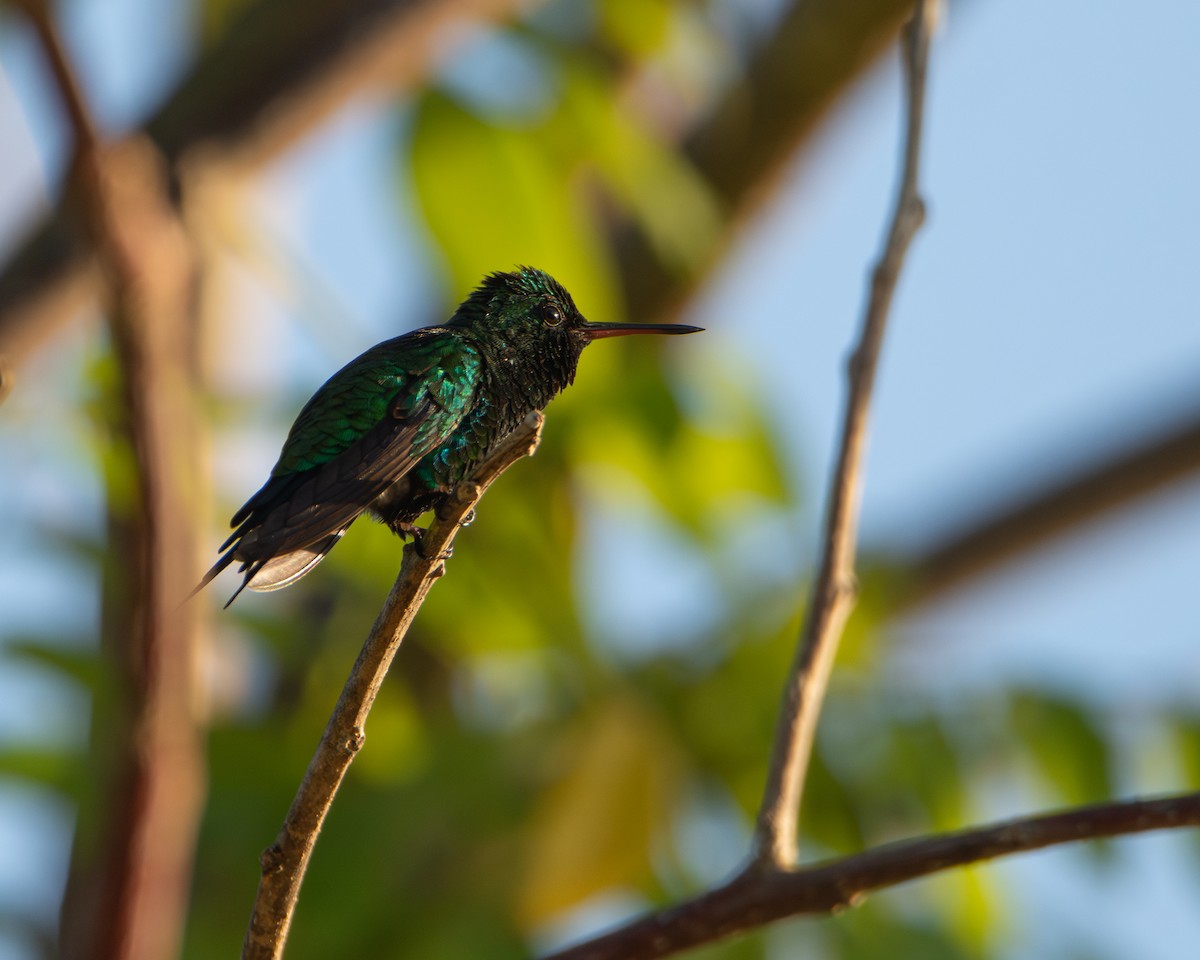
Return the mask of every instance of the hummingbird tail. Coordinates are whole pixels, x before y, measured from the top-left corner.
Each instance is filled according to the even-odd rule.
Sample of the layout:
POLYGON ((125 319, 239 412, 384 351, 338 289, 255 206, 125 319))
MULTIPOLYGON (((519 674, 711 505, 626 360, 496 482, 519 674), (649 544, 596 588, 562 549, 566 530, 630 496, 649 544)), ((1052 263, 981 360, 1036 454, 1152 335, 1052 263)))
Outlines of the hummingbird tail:
MULTIPOLYGON (((263 560, 244 561, 239 571, 244 573, 244 579, 224 606, 228 608, 245 588, 261 592, 273 591, 290 585, 313 569, 342 537, 347 528, 343 528, 323 540, 303 548, 263 560)), ((187 597, 189 601, 235 560, 236 545, 222 554, 187 597)))
POLYGON ((311 571, 339 541, 349 527, 344 527, 326 538, 308 546, 250 564, 246 569, 246 577, 238 592, 245 588, 260 592, 267 592, 287 587, 311 571))
POLYGON ((233 562, 235 548, 230 548, 223 554, 219 558, 207 572, 198 584, 188 595, 184 602, 190 600, 222 572, 227 567, 233 562))

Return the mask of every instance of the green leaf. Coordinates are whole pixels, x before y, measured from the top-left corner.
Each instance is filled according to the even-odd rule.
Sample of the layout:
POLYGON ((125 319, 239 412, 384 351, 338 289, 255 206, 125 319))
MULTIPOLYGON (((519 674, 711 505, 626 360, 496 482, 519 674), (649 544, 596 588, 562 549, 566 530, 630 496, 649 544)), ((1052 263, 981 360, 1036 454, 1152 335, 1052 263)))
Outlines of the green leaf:
POLYGON ((594 316, 616 317, 617 302, 602 240, 576 190, 573 167, 559 155, 545 129, 537 127, 509 127, 486 122, 441 93, 428 93, 417 103, 410 147, 411 175, 424 218, 447 262, 456 292, 471 290, 484 274, 525 263, 550 271, 571 290, 582 310, 594 316))
POLYGON ((54 748, 21 748, 16 746, 0 749, 0 777, 10 777, 49 787, 66 796, 74 796, 80 784, 80 758, 75 752, 54 748))
POLYGON ((598 5, 598 27, 601 35, 616 47, 636 57, 645 57, 661 48, 667 36, 672 16, 672 6, 669 0, 602 0, 598 5))
POLYGON ((417 706, 404 688, 396 684, 387 684, 381 688, 373 705, 365 730, 371 749, 361 751, 352 769, 355 776, 367 778, 377 783, 402 783, 411 781, 428 767, 428 744, 424 732, 424 725, 417 712, 417 706))
POLYGON ((924 960, 962 960, 966 956, 947 930, 927 916, 904 916, 894 909, 888 899, 877 897, 858 908, 833 919, 827 926, 826 931, 833 941, 831 955, 847 960, 877 960, 882 957, 917 958, 924 960))
POLYGON ((827 763, 819 745, 813 754, 805 789, 803 827, 804 837, 840 854, 846 854, 864 849, 865 844, 863 829, 850 788, 837 777, 827 763))
MULTIPOLYGON (((744 503, 755 500, 783 506, 791 501, 790 485, 765 410, 737 379, 715 373, 703 383, 711 409, 697 415, 683 416, 660 370, 645 383, 614 370, 608 380, 612 392, 601 399, 587 395, 589 416, 586 423, 572 424, 568 435, 574 461, 615 468, 638 483, 661 510, 694 538, 711 544, 729 526, 744 503)), ((595 477, 594 490, 603 497, 621 489, 606 471, 595 477)), ((585 386, 605 374, 591 364, 585 386)))
POLYGON ((718 204, 707 184, 678 152, 641 124, 616 94, 614 77, 572 61, 564 65, 564 103, 557 120, 571 139, 629 215, 640 224, 664 263, 684 275, 697 273, 713 256, 722 232, 722 219, 718 204))
POLYGON ((640 885, 651 875, 651 844, 665 821, 680 783, 682 759, 676 744, 654 714, 626 695, 617 695, 600 704, 583 726, 569 738, 569 760, 564 765, 564 775, 550 784, 539 801, 532 823, 528 869, 519 889, 518 911, 523 927, 532 930, 579 902, 613 887, 640 885))
POLYGON ((877 667, 887 668, 889 651, 887 625, 895 614, 898 599, 902 597, 906 574, 904 570, 868 559, 860 563, 857 571, 859 594, 846 626, 837 656, 838 665, 869 673, 877 667))
POLYGON ((984 957, 988 955, 988 948, 1002 932, 999 885, 994 878, 994 873, 985 867, 968 867, 937 874, 927 880, 928 888, 927 893, 945 918, 947 931, 962 947, 964 955, 970 957, 984 957))
POLYGON ((891 744, 884 773, 884 784, 903 785, 915 797, 929 819, 930 826, 939 830, 957 829, 963 827, 967 818, 966 803, 957 755, 940 720, 935 717, 923 717, 895 724, 891 731, 891 744))
POLYGON ((1184 779, 1183 788, 1190 790, 1200 790, 1200 717, 1191 716, 1174 717, 1170 722, 1169 729, 1170 737, 1177 754, 1180 771, 1184 779))
POLYGON ((66 644, 57 638, 31 637, 14 637, 5 644, 5 655, 48 668, 57 675, 71 680, 84 689, 93 692, 97 690, 105 675, 105 665, 101 660, 97 649, 83 644, 66 644))
POLYGON ((1044 784, 1065 803, 1075 804, 1097 802, 1112 797, 1114 779, 1112 758, 1108 742, 1100 725, 1079 705, 1060 698, 1032 692, 1019 692, 1013 696, 1011 703, 1011 719, 1014 730, 1025 747, 1027 755, 1044 784))

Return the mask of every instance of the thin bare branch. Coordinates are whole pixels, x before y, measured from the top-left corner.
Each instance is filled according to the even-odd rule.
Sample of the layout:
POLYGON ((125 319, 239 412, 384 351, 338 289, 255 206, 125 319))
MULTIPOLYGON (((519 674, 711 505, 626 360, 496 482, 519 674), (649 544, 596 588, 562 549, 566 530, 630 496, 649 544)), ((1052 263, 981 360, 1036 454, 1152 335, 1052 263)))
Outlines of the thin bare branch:
POLYGON ((471 479, 461 484, 422 537, 420 551, 410 544, 405 550, 401 570, 354 666, 276 840, 262 855, 262 877, 243 949, 243 960, 274 960, 281 957, 307 865, 327 813, 352 760, 365 741, 365 722, 390 664, 434 581, 444 573, 444 562, 458 530, 490 484, 519 459, 534 453, 540 441, 543 415, 534 412, 473 473, 471 479))
POLYGON ((925 78, 934 5, 930 0, 919 0, 905 39, 908 110, 902 173, 896 203, 883 253, 873 272, 870 293, 860 337, 850 361, 848 398, 825 523, 820 561, 797 654, 786 685, 764 795, 755 827, 754 858, 761 866, 787 868, 795 864, 799 807, 821 706, 841 635, 855 598, 855 547, 871 394, 888 313, 903 262, 912 239, 924 220, 924 205, 918 193, 918 168, 924 107, 925 78))
POLYGON ((110 502, 110 552, 121 545, 120 570, 108 569, 119 589, 105 591, 102 642, 121 684, 121 709, 108 714, 94 702, 93 745, 100 756, 116 755, 112 792, 80 818, 101 817, 102 823, 79 828, 61 927, 62 956, 111 960, 164 960, 178 953, 190 882, 195 836, 204 794, 193 684, 194 612, 178 608, 193 577, 193 512, 188 507, 188 462, 194 451, 189 391, 195 374, 188 359, 194 264, 184 231, 168 200, 162 162, 147 143, 133 140, 114 150, 102 143, 45 0, 21 0, 43 49, 75 138, 72 186, 107 286, 110 327, 123 390, 111 425, 119 447, 132 455, 135 489, 110 502), (99 849, 91 849, 82 837, 91 831, 104 839, 99 849))
POLYGON ((891 843, 858 854, 796 870, 751 867, 723 885, 676 906, 634 919, 614 930, 543 958, 547 960, 653 960, 749 931, 785 918, 829 915, 860 904, 869 893, 965 865, 1063 844, 1165 829, 1200 826, 1200 792, 1164 798, 1115 802, 1003 822, 985 827, 891 843))

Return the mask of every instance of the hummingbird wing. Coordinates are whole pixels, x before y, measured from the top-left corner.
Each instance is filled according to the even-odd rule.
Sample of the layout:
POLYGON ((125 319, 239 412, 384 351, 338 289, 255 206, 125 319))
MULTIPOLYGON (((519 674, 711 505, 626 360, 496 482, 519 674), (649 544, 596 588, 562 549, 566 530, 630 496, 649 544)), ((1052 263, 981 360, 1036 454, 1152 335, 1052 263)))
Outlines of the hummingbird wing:
POLYGON ((295 581, 319 562, 361 512, 423 457, 447 439, 473 405, 483 363, 480 353, 451 330, 430 327, 378 345, 348 364, 321 387, 297 417, 269 479, 232 518, 233 533, 221 548, 224 553, 198 586, 199 590, 234 560, 241 560, 244 579, 234 596, 247 586, 259 590, 277 589, 295 581))

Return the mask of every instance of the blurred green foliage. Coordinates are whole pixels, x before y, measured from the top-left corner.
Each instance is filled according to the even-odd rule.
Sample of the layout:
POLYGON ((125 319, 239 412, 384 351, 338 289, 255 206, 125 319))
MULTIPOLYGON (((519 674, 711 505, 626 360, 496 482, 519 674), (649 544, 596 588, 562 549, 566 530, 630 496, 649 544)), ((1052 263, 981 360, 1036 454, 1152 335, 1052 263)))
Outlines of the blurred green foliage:
MULTIPOLYGON (((485 499, 407 640, 371 715, 365 748, 354 764, 318 845, 290 940, 288 958, 366 957, 401 960, 526 957, 581 906, 615 894, 645 907, 668 903, 735 870, 759 798, 781 685, 800 628, 802 585, 788 576, 747 591, 726 573, 738 560, 730 534, 752 505, 772 523, 793 526, 801 505, 768 416, 744 378, 723 374, 701 347, 685 354, 661 343, 609 343, 588 352, 577 384, 552 406, 542 450, 510 471, 485 499), (596 490, 615 500, 631 493, 711 571, 721 615, 635 657, 616 655, 586 621, 579 565, 583 518, 596 511, 596 490), (719 864, 691 845, 695 827, 735 854, 719 864)), ((507 117, 437 84, 416 95, 407 137, 398 145, 399 190, 414 194, 449 281, 446 310, 486 272, 529 261, 559 276, 593 319, 620 320, 622 298, 604 238, 605 218, 618 214, 640 224, 665 259, 681 271, 697 271, 723 230, 721 212, 671 143, 621 105, 628 74, 663 52, 697 11, 682 0, 604 0, 590 5, 563 3, 588 29, 556 32, 528 22, 513 29, 550 77, 545 109, 507 117)), ((1021 689, 967 703, 918 702, 888 675, 885 636, 891 592, 904 572, 869 567, 830 698, 805 802, 804 845, 808 857, 831 856, 918 832, 959 828, 1013 806, 996 801, 997 783, 1018 784, 1026 800, 1067 804, 1108 798, 1118 785, 1119 753, 1107 723, 1069 695, 1021 689)), ((273 839, 350 666, 399 565, 399 542, 364 520, 301 586, 215 614, 210 670, 218 685, 207 746, 210 782, 184 954, 189 959, 236 955, 257 884, 259 852, 273 839)), ((989 957, 1003 948, 1004 903, 982 870, 956 872, 911 893, 886 894, 819 927, 820 955, 836 959, 989 957)), ((0 773, 88 808, 99 785, 83 736, 64 742, 4 745, 0 773)), ((7 651, 89 695, 105 697, 106 669, 92 646, 32 636, 7 651)), ((1168 739, 1190 784, 1200 785, 1200 716, 1174 718, 1168 739)), ((789 956, 784 939, 770 932, 696 952, 709 960, 789 956)), ((100 439, 93 445, 115 509, 128 489, 129 458, 100 439)), ((244 0, 207 0, 201 21, 208 37, 226 26, 244 0)), ((61 547, 96 565, 104 545, 83 540, 61 547)), ((111 403, 111 366, 96 366, 97 404, 111 403)), ((248 491, 225 491, 224 517, 248 491)))

